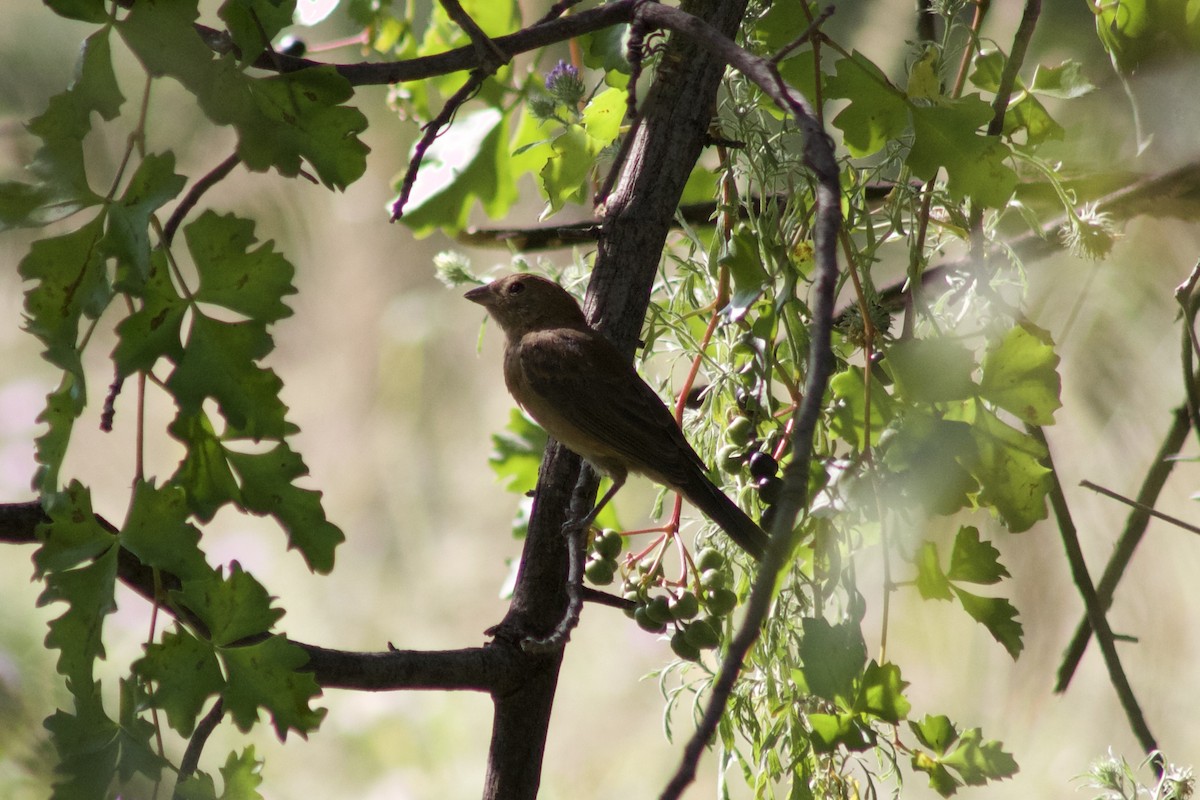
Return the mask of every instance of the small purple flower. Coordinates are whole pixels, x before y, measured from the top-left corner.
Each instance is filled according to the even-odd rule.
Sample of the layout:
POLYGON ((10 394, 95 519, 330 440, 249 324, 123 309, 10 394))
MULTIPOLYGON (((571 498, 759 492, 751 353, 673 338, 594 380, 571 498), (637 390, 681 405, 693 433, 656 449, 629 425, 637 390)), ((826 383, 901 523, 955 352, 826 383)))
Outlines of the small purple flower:
POLYGON ((560 60, 545 78, 545 87, 558 102, 569 107, 576 107, 583 98, 585 91, 585 87, 576 67, 564 61, 560 60))

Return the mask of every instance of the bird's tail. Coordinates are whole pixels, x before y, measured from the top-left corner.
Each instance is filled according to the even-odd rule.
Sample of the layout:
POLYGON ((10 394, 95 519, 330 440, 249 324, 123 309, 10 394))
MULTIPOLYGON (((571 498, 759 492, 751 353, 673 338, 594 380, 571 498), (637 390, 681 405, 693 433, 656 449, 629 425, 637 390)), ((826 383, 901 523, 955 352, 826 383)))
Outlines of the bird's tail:
POLYGON ((687 486, 677 487, 687 499, 714 522, 721 527, 732 540, 757 560, 761 560, 765 552, 769 539, 768 535, 734 502, 707 478, 698 465, 687 486))

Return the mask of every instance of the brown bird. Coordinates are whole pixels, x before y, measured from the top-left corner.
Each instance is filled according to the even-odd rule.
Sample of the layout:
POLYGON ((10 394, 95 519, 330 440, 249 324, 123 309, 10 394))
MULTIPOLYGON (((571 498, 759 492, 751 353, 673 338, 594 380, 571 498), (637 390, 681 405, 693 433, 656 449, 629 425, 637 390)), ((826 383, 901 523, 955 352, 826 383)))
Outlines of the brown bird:
POLYGON ((608 340, 589 326, 576 300, 555 282, 530 274, 514 274, 467 292, 464 297, 485 307, 505 333, 504 376, 511 395, 550 435, 611 478, 614 484, 581 523, 589 524, 624 483, 629 472, 641 473, 683 495, 756 559, 762 556, 769 538, 760 527, 708 479, 704 463, 685 438, 669 409, 608 340))

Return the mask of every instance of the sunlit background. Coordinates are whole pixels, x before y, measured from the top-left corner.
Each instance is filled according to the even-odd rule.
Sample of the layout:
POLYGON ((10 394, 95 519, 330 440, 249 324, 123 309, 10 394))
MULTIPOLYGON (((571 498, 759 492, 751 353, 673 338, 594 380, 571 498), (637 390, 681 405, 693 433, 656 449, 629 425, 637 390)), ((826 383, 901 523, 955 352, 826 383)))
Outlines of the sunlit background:
MULTIPOLYGON (((275 328, 277 349, 267 362, 285 381, 283 397, 301 431, 294 439, 329 515, 348 534, 331 577, 312 576, 271 523, 223 512, 206 535, 204 547, 214 563, 237 561, 256 575, 289 611, 280 626, 290 637, 327 647, 362 650, 475 647, 507 608, 499 593, 520 545, 508 532, 518 497, 501 489, 487 463, 491 435, 504 427, 511 405, 500 378, 498 333, 489 325, 480 340, 481 311, 435 281, 432 259, 442 249, 466 251, 478 271, 511 266, 505 251, 468 251, 438 235, 419 241, 386 218, 392 180, 403 168, 415 129, 386 110, 384 88, 362 89, 355 103, 370 117, 368 173, 345 193, 239 169, 205 198, 216 210, 250 215, 298 268, 294 315, 275 328)), ((1198 228, 1189 222, 1143 219, 1130 224, 1107 262, 1089 263, 1063 256, 1026 265, 1028 315, 1052 332, 1062 357, 1063 409, 1047 433, 1095 580, 1124 522, 1125 509, 1076 485, 1083 478, 1133 496, 1181 398, 1178 313, 1172 294, 1200 255, 1198 228)), ((942 712, 1003 742, 1022 768, 1014 779, 964 795, 1009 798, 1076 796, 1076 776, 1110 749, 1136 763, 1141 757, 1094 645, 1065 697, 1050 693, 1061 652, 1082 615, 1055 526, 1046 522, 1016 536, 977 516, 969 520, 994 538, 1014 579, 1001 587, 1020 609, 1027 647, 1017 663, 957 606, 919 599, 911 588, 893 596, 887 658, 901 665, 915 712, 942 712)), ((329 692, 321 699, 329 717, 313 738, 279 743, 265 726, 250 736, 266 763, 262 792, 267 798, 468 798, 482 790, 491 707, 483 694, 329 692)), ((589 606, 566 654, 545 762, 543 797, 584 799, 656 796, 681 749, 664 737, 661 689, 651 673, 673 660, 666 641, 641 631, 618 611, 589 606)), ((1172 762, 1200 762, 1194 697, 1200 599, 1191 581, 1200 570, 1200 540, 1155 521, 1121 584, 1110 617, 1114 630, 1139 638, 1119 651, 1152 730, 1172 762)), ((40 721, 68 699, 41 640, 58 607, 37 608, 28 548, 0 548, 0 796, 43 798, 51 758, 40 721)), ((1063 153, 1095 153, 1097 168, 1160 171, 1197 158, 1196 63, 1176 63, 1139 75, 1136 84, 1146 127, 1156 137, 1144 155, 1135 158, 1128 106, 1116 91, 1057 110, 1072 136, 1063 153)), ((35 145, 20 126, 68 83, 79 43, 90 28, 54 17, 39 4, 13 4, 0 31, 0 178, 16 178, 35 145)), ((22 287, 15 268, 31 236, 22 232, 0 236, 0 503, 28 500, 40 403, 58 382, 34 339, 21 331, 22 287)), ((98 399, 111 379, 104 360, 114 343, 98 339, 88 362, 92 405, 77 427, 65 475, 89 483, 97 512, 121 520, 133 474, 133 386, 119 399, 114 433, 98 432, 98 399)), ((170 114, 157 105, 182 94, 171 81, 157 81, 148 148, 179 147, 177 171, 196 178, 232 152, 232 134, 211 128, 187 102, 170 114)), ((901 73, 913 17, 909 2, 890 0, 834 16, 838 36, 901 73)), ((1048 4, 1030 59, 1051 63, 1083 53, 1093 82, 1110 80, 1085 4, 1048 4)), ((128 593, 110 621, 108 690, 148 635, 149 609, 128 593)), ((182 454, 161 434, 174 411, 166 396, 150 389, 148 473, 165 480, 182 454)), ((872 612, 864 628, 873 657, 879 656, 881 577, 875 552, 866 552, 858 567, 872 612)), ((1192 521, 1197 468, 1188 460, 1177 467, 1159 506, 1192 521)), ((243 739, 223 727, 207 747, 204 767, 212 772, 243 739)), ((1007 47, 1018 4, 997 4, 988 33, 1007 47)), ((88 140, 96 152, 118 153, 127 131, 120 122, 88 140)), ((504 225, 533 224, 543 207, 530 183, 526 200, 504 225)), ((905 765, 904 798, 934 796, 905 765)), ((693 797, 712 796, 712 756, 693 797)), ((141 78, 126 61, 126 97, 136 97, 141 78)), ((576 256, 566 251, 544 255, 547 264, 565 268, 576 256)), ((690 730, 687 703, 674 719, 676 731, 690 730)), ((326 24, 313 41, 348 33, 326 24)), ((941 520, 930 533, 951 531, 960 521, 941 520)), ((346 62, 362 57, 351 48, 331 55, 346 62)), ((647 494, 625 499, 635 516, 647 494)), ((529 4, 524 19, 539 17, 545 4, 529 4)))

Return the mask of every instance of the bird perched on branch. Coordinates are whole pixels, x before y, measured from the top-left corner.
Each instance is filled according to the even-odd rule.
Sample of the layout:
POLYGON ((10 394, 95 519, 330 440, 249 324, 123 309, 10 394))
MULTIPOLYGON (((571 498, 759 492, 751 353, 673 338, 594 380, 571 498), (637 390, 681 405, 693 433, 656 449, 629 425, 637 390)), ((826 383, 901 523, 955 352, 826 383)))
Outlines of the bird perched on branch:
POLYGON ((569 293, 550 280, 530 274, 514 274, 467 292, 464 297, 483 306, 505 332, 504 377, 513 398, 554 438, 611 478, 614 484, 581 523, 589 525, 624 483, 629 472, 641 473, 683 495, 723 529, 739 545, 757 559, 764 554, 768 538, 761 528, 708 479, 703 461, 686 440, 669 409, 608 340, 589 326, 579 305, 569 293))

